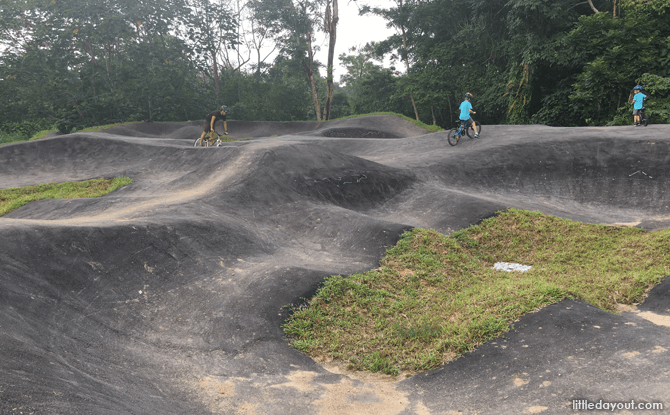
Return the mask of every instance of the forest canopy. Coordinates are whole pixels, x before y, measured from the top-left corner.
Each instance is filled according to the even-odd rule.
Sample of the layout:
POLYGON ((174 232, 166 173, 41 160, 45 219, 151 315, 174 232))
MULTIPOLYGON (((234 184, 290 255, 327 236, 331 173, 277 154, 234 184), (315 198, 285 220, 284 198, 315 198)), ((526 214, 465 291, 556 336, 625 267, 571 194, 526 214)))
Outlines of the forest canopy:
POLYGON ((366 45, 322 62, 315 59, 316 35, 326 36, 334 46, 338 28, 346 30, 347 22, 338 19, 338 0, 131 0, 0 0, 0 132, 30 135, 41 129, 56 128, 65 133, 86 126, 132 121, 195 121, 224 103, 231 108, 231 119, 264 121, 324 120, 364 113, 392 111, 445 127, 453 125, 465 91, 473 93, 478 120, 486 124, 513 124, 536 123, 560 126, 631 124, 630 90, 639 82, 650 97, 646 105, 653 123, 670 123, 670 0, 394 0, 387 9, 368 7, 360 0, 361 13, 382 16, 396 33, 383 41, 366 45), (346 73, 338 80, 333 79, 332 66, 341 64, 346 73), (384 68, 384 56, 392 64, 384 68))

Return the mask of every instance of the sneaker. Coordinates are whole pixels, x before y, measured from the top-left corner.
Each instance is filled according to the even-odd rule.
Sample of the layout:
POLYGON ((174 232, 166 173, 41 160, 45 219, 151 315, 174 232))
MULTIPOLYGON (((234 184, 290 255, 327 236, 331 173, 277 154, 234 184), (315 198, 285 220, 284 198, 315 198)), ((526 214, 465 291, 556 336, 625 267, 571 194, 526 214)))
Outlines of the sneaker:
POLYGON ((479 134, 477 133, 473 136, 476 138, 480 137, 479 136, 479 134))

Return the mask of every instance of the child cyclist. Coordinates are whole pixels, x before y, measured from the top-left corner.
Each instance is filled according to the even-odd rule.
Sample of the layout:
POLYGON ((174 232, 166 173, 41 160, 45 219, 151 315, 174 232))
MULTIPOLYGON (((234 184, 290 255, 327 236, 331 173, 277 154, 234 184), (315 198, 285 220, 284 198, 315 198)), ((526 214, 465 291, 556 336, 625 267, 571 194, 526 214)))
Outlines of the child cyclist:
POLYGON ((204 139, 207 133, 209 133, 209 137, 210 145, 213 141, 214 125, 218 118, 224 122, 224 134, 228 135, 227 127, 226 114, 228 110, 227 106, 223 105, 219 111, 215 111, 210 113, 205 117, 204 126, 204 130, 201 135, 200 140, 204 139))
POLYGON ((475 114, 476 112, 472 110, 472 105, 470 101, 473 97, 472 93, 467 92, 465 95, 465 100, 461 104, 459 108, 460 110, 460 114, 459 119, 466 122, 466 128, 471 125, 475 133, 475 137, 479 137, 479 132, 477 131, 477 127, 472 118, 471 119, 471 114, 475 114))
POLYGON ((643 107, 644 101, 647 97, 642 91, 643 87, 640 85, 636 85, 633 90, 634 94, 629 101, 629 102, 633 104, 633 110, 634 126, 640 126, 640 112, 643 107))

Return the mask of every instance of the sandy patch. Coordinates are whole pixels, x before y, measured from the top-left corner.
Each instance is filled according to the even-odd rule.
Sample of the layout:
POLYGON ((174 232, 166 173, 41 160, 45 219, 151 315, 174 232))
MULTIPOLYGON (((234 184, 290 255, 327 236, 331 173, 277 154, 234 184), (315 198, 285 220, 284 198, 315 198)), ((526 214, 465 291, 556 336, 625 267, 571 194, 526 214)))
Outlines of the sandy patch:
POLYGON ((515 376, 513 382, 514 386, 519 387, 523 386, 529 383, 529 380, 525 380, 522 378, 518 376, 515 376))
MULTIPOLYGON (((397 383, 410 375, 408 374, 401 374, 397 376, 393 376, 362 371, 351 371, 335 363, 322 363, 323 367, 330 372, 345 376, 338 384, 323 385, 327 390, 319 400, 312 402, 321 408, 319 414, 326 415, 344 415, 354 414, 361 415, 398 414, 408 409, 419 415, 430 415, 431 411, 421 402, 410 403, 406 393, 396 390, 397 383)), ((446 413, 451 414, 448 410, 446 413)))
POLYGON ((210 410, 214 412, 222 412, 228 409, 228 404, 227 406, 228 399, 234 397, 236 393, 235 390, 235 384, 229 380, 223 381, 209 376, 199 380, 198 387, 199 392, 205 396, 205 400, 209 403, 210 410))
POLYGON ((285 387, 291 387, 304 392, 307 391, 312 391, 316 389, 310 384, 312 380, 316 375, 316 373, 307 371, 296 371, 285 377, 291 382, 289 382, 270 386, 274 388, 285 387))
POLYGON ((665 326, 670 328, 670 316, 665 316, 656 314, 652 312, 646 311, 648 312, 641 312, 637 314, 639 316, 657 325, 665 326))

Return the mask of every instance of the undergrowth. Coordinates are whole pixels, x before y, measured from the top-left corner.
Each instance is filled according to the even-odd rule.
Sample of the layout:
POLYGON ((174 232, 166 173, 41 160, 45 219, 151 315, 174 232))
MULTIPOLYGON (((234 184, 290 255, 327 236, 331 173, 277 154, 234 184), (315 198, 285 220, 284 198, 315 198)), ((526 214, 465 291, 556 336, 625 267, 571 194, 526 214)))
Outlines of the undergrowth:
POLYGON ((636 228, 622 228, 580 223, 532 212, 509 209, 477 225, 447 236, 430 230, 414 229, 403 234, 398 244, 388 250, 377 269, 347 277, 338 276, 328 277, 315 295, 303 306, 295 309, 283 327, 291 345, 318 360, 346 362, 350 369, 396 374, 402 371, 413 372, 432 369, 506 332, 514 321, 526 314, 563 299, 580 299, 608 311, 614 311, 617 304, 631 304, 641 300, 647 290, 669 274, 670 254, 670 231, 647 232, 636 228), (508 272, 491 269, 495 262, 515 262, 533 266, 528 272, 508 272))
POLYGON ((437 125, 429 125, 415 119, 406 116, 402 114, 391 112, 375 112, 373 113, 352 115, 331 120, 332 121, 354 118, 358 118, 367 116, 382 115, 390 115, 395 116, 410 122, 414 124, 423 129, 427 130, 431 132, 435 132, 444 131, 444 129, 437 125))
POLYGON ((10 212, 32 201, 44 199, 65 199, 98 197, 107 194, 120 187, 133 182, 133 180, 126 177, 119 177, 112 179, 93 179, 85 181, 79 181, 60 183, 50 183, 16 188, 0 189, 0 216, 10 212))

